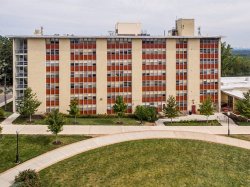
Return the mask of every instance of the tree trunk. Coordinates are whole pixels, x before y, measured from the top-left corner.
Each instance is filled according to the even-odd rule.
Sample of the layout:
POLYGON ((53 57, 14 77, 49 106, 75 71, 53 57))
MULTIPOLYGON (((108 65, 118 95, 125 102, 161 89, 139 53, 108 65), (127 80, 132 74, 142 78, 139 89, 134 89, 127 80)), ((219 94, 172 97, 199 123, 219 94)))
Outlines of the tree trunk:
POLYGON ((32 115, 30 113, 29 117, 29 121, 31 124, 31 117, 32 115))
POLYGON ((210 116, 207 116, 207 124, 208 122, 208 117, 210 116))
POLYGON ((171 119, 171 125, 172 123, 172 117, 171 119))
POLYGON ((55 141, 57 145, 58 140, 57 139, 57 132, 56 134, 56 141, 55 141))
POLYGON ((76 114, 75 116, 75 125, 76 123, 76 114))
POLYGON ((5 73, 4 82, 4 98, 5 104, 4 109, 6 112, 7 108, 7 95, 6 82, 6 75, 5 73))

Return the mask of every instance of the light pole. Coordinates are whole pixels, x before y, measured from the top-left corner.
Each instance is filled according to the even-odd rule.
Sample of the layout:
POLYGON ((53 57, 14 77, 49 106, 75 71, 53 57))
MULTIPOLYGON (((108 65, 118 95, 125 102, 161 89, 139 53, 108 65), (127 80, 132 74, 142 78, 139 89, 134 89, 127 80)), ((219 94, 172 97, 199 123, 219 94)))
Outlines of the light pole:
POLYGON ((19 156, 19 133, 20 132, 16 131, 16 159, 15 163, 18 164, 20 163, 19 156))
POLYGON ((228 118, 228 137, 230 134, 229 124, 229 120, 230 112, 229 111, 227 112, 228 118))

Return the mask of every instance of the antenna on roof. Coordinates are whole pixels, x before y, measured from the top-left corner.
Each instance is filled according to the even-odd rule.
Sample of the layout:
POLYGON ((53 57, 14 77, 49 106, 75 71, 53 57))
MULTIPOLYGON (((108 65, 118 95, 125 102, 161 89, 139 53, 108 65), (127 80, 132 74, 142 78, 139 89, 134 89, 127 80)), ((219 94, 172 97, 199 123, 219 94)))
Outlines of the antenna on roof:
POLYGON ((108 30, 109 36, 114 36, 114 31, 109 31, 108 30))
POLYGON ((201 27, 199 25, 198 30, 198 35, 201 36, 201 27))
POLYGON ((40 31, 41 31, 41 35, 43 35, 43 26, 41 26, 40 31))

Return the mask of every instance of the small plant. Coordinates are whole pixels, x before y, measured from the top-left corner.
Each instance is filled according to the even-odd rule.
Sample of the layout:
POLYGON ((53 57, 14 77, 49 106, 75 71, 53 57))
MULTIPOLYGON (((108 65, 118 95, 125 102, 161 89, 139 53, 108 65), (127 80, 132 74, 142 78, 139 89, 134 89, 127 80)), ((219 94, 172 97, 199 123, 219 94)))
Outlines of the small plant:
POLYGON ((53 110, 53 111, 49 113, 45 119, 45 120, 48 125, 49 132, 50 131, 56 136, 54 144, 61 144, 61 142, 59 142, 57 138, 59 131, 60 133, 63 129, 63 126, 65 122, 65 118, 63 114, 58 111, 60 110, 53 110))
POLYGON ((199 107, 200 107, 199 112, 200 110, 200 114, 205 115, 207 118, 207 122, 208 124, 208 120, 209 116, 214 114, 214 108, 213 103, 210 97, 209 97, 205 99, 199 107))
POLYGON ((119 121, 119 123, 122 123, 120 119, 124 114, 127 108, 127 106, 123 100, 123 97, 122 96, 118 96, 116 99, 116 102, 114 106, 113 105, 114 112, 118 115, 119 121))
POLYGON ((28 169, 29 170, 25 170, 20 172, 19 173, 15 178, 14 183, 12 186, 25 187, 40 187, 41 185, 39 174, 34 170, 28 169))
POLYGON ((0 125, 0 138, 2 138, 2 131, 3 129, 0 125))
POLYGON ((70 115, 74 116, 75 120, 74 123, 76 124, 77 123, 76 119, 79 114, 80 114, 80 110, 78 106, 78 102, 77 98, 73 98, 75 99, 71 100, 69 107, 70 107, 70 110, 68 110, 69 114, 70 115))

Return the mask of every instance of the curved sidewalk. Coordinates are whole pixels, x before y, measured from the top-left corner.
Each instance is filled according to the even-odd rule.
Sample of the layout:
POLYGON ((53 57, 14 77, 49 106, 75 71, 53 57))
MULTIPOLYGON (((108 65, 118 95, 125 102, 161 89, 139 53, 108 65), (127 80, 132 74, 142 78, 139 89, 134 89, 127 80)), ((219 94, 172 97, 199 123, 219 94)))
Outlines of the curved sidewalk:
POLYGON ((178 139, 186 139, 199 140, 211 142, 244 148, 250 150, 250 142, 242 140, 221 136, 209 134, 191 132, 175 131, 145 131, 141 132, 134 132, 110 135, 98 137, 74 143, 57 149, 46 153, 25 162, 19 165, 0 174, 0 181, 1 187, 10 186, 13 181, 15 176, 21 171, 28 169, 35 169, 37 172, 45 168, 58 162, 78 154, 84 152, 101 147, 112 144, 134 140, 151 139, 169 138, 178 139))

